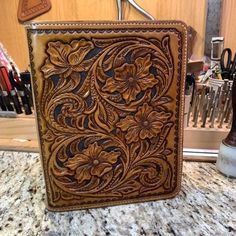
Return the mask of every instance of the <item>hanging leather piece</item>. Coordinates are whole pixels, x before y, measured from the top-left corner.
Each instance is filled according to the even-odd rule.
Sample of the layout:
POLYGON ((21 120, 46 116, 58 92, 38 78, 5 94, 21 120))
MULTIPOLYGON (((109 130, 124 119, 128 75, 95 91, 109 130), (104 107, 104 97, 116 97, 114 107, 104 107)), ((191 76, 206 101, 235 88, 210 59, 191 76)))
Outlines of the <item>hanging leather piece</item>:
POLYGON ((50 0, 19 0, 18 10, 17 17, 18 15, 18 20, 23 23, 24 22, 32 19, 44 13, 49 11, 51 7, 51 3, 50 0))

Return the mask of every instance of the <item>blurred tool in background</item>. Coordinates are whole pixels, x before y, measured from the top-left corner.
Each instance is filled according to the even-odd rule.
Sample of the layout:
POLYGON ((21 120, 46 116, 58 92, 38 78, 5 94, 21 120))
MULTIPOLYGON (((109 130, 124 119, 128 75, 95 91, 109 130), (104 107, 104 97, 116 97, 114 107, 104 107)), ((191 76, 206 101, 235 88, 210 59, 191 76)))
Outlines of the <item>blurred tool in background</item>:
POLYGON ((8 72, 7 68, 3 66, 0 63, 0 77, 1 83, 6 84, 8 96, 12 101, 14 106, 14 108, 17 114, 21 114, 22 112, 21 106, 19 101, 17 93, 15 88, 11 81, 12 78, 10 78, 10 74, 8 72))
POLYGON ((32 95, 30 81, 30 73, 27 71, 20 74, 19 75, 18 70, 13 62, 6 52, 0 43, 0 116, 14 117, 18 114, 24 113, 27 115, 32 114, 32 106, 33 108, 32 95))
POLYGON ((223 82, 219 84, 215 84, 212 79, 208 85, 204 84, 200 87, 196 87, 194 93, 193 100, 189 107, 187 125, 188 127, 209 128, 229 128, 232 121, 231 95, 232 93, 232 81, 227 80, 221 81, 223 82))
POLYGON ((125 2, 129 3, 130 5, 143 15, 148 19, 151 20, 155 20, 155 18, 150 14, 146 11, 140 6, 134 1, 136 0, 116 0, 117 4, 118 14, 118 20, 123 20, 124 16, 123 18, 123 8, 122 3, 125 2))
POLYGON ((222 140, 219 151, 219 154, 217 158, 217 163, 216 165, 218 170, 228 177, 236 177, 236 85, 235 74, 233 74, 232 80, 233 78, 232 95, 232 105, 233 113, 232 115, 233 119, 230 131, 226 138, 222 140))
POLYGON ((187 126, 189 127, 222 129, 228 129, 231 127, 232 119, 232 83, 233 77, 236 72, 236 54, 233 54, 230 48, 223 49, 224 41, 224 37, 217 37, 212 39, 212 45, 210 66, 205 66, 207 69, 204 74, 196 77, 196 85, 193 91, 192 101, 190 102, 189 107, 187 119, 187 126))
POLYGON ((234 58, 233 56, 232 58, 233 54, 230 48, 227 48, 222 51, 220 62, 222 78, 225 79, 233 80, 233 75, 235 74, 236 70, 236 53, 234 54, 234 58), (226 55, 227 53, 227 57, 226 55))
POLYGON ((32 110, 31 109, 32 105, 31 101, 32 97, 31 92, 28 85, 27 87, 18 75, 16 71, 10 70, 8 71, 6 67, 0 64, 0 84, 2 92, 2 97, 1 102, 3 99, 3 111, 14 111, 18 114, 19 114, 23 113, 22 109, 22 107, 26 115, 32 114, 32 110), (6 110, 4 107, 5 105, 7 108, 6 110))
POLYGON ((224 46, 224 38, 222 37, 213 37, 211 41, 211 68, 214 68, 216 65, 219 66, 221 58, 221 56, 224 46))

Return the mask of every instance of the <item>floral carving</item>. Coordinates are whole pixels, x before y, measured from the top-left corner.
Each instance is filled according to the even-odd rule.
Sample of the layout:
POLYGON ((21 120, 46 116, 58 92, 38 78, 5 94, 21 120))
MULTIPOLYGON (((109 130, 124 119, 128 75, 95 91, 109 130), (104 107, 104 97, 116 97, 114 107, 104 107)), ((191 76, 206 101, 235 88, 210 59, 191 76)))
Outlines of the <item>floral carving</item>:
POLYGON ((175 66, 170 48, 170 36, 162 34, 157 39, 153 38, 149 39, 141 37, 121 36, 102 38, 96 38, 94 34, 87 38, 81 38, 69 40, 70 36, 64 41, 48 42, 46 48, 46 57, 41 68, 42 75, 47 79, 41 80, 43 87, 37 100, 39 104, 43 129, 40 133, 45 145, 47 166, 46 175, 49 176, 52 202, 59 205, 68 206, 72 202, 79 205, 87 204, 102 203, 112 199, 119 201, 149 196, 165 191, 169 193, 174 189, 175 166, 174 159, 175 134, 171 130, 177 118, 175 111, 178 105, 175 101, 180 86, 173 78, 175 66))
POLYGON ((92 42, 84 39, 79 39, 81 40, 74 40, 69 44, 60 42, 60 41, 53 42, 49 42, 47 52, 49 56, 46 60, 44 65, 42 68, 45 78, 49 78, 51 76, 55 74, 62 74, 65 78, 71 75, 72 72, 81 72, 87 70, 90 65, 85 61, 84 60, 85 57, 90 50, 94 47, 92 42))
POLYGON ((100 177, 101 177, 108 172, 112 170, 112 164, 116 163, 117 159, 120 154, 121 153, 113 151, 109 152, 103 151, 101 146, 99 146, 96 141, 95 143, 89 145, 88 148, 83 150, 82 153, 76 154, 73 158, 69 159, 65 165, 66 167, 75 172, 74 176, 77 180, 79 184, 86 180, 90 180, 93 176, 100 177))
POLYGON ((120 128, 121 128, 122 131, 127 131, 127 134, 125 136, 127 143, 136 142, 140 140, 141 139, 152 138, 157 136, 161 131, 162 127, 163 127, 165 122, 167 122, 170 117, 171 117, 171 113, 167 113, 163 111, 159 112, 156 111, 146 103, 141 107, 139 107, 138 112, 133 116, 128 115, 123 119, 122 119, 115 125, 120 128))
POLYGON ((151 88, 159 82, 149 71, 152 64, 150 53, 144 57, 139 57, 135 60, 134 64, 130 64, 126 63, 119 67, 114 70, 114 75, 112 78, 108 78, 104 87, 103 86, 103 91, 107 91, 111 93, 116 91, 120 93, 127 103, 129 103, 137 98, 136 97, 141 91, 145 91, 146 89, 151 88))

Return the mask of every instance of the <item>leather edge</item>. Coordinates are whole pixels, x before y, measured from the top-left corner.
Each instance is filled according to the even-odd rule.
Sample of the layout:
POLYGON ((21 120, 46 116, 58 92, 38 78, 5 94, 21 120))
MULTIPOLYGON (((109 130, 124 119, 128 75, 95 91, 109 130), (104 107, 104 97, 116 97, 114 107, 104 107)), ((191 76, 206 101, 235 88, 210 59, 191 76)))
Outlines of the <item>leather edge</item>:
POLYGON ((166 194, 162 196, 152 197, 142 197, 141 199, 137 199, 125 200, 108 202, 96 204, 83 205, 82 207, 78 206, 57 207, 52 207, 48 204, 48 200, 46 203, 46 208, 48 211, 55 212, 56 212, 75 211, 80 210, 90 209, 106 207, 120 206, 130 204, 145 203, 153 201, 170 199, 173 198, 178 195, 180 191, 180 187, 178 185, 173 192, 169 194, 166 194))
MULTIPOLYGON (((48 195, 49 191, 50 193, 48 185, 46 184, 47 180, 45 171, 44 167, 44 163, 42 151, 42 144, 40 136, 40 130, 39 128, 40 124, 38 114, 39 113, 35 111, 35 119, 37 134, 37 140, 39 147, 40 160, 42 169, 43 177, 44 180, 46 193, 45 202, 46 205, 49 205, 49 193, 48 195)), ((32 43, 32 37, 31 39, 32 34, 26 29, 26 33, 28 45, 28 52, 30 63, 31 80, 32 88, 32 94, 34 107, 37 108, 36 103, 35 96, 36 98, 35 92, 34 85, 33 87, 34 82, 35 72, 35 67, 33 61, 33 57, 32 50, 33 52, 32 43)))

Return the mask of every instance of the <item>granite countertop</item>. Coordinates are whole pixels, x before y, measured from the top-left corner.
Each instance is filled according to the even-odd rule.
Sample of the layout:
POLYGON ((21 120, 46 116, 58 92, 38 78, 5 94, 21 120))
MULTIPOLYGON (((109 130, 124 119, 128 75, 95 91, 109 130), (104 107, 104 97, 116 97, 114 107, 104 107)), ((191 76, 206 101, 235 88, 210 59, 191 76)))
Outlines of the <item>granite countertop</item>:
POLYGON ((0 235, 8 236, 19 235, 27 236, 36 235, 50 236, 63 235, 102 235, 123 235, 127 236, 132 235, 185 235, 189 236, 194 235, 214 235, 221 236, 236 235, 236 179, 229 179, 217 172, 214 164, 204 163, 185 162, 183 168, 183 177, 182 190, 176 198, 168 200, 145 203, 70 212, 62 213, 55 213, 47 211, 44 204, 45 194, 45 189, 40 162, 39 154, 35 153, 11 152, 0 151, 1 164, 0 167, 0 235))

